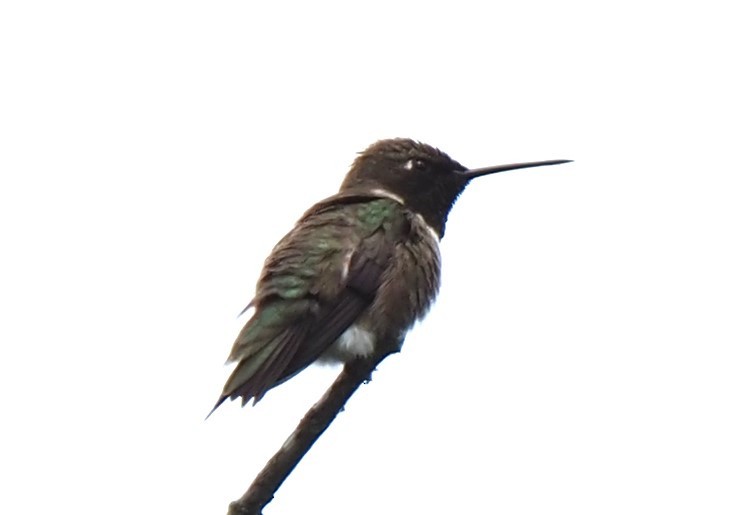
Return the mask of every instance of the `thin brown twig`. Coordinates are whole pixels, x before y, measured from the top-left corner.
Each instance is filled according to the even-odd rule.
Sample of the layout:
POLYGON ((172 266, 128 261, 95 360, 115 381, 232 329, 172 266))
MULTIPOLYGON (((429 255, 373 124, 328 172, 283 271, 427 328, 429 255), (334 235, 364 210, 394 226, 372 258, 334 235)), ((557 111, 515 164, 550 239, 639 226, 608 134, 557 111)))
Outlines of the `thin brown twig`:
POLYGON ((275 493, 281 485, 323 432, 327 429, 359 386, 370 379, 373 371, 386 357, 400 349, 391 349, 369 358, 356 360, 347 364, 331 386, 304 416, 296 428, 256 477, 246 492, 229 506, 228 515, 261 515, 263 509, 273 498, 275 493))

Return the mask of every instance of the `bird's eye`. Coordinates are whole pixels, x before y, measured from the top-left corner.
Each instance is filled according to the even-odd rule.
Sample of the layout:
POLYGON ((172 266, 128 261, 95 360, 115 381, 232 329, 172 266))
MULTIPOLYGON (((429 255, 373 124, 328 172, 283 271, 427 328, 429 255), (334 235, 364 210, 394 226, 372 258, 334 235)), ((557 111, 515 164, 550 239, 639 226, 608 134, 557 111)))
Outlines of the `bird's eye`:
POLYGON ((424 159, 414 158, 416 159, 411 159, 407 161, 404 167, 407 170, 423 170, 427 168, 427 163, 424 159))

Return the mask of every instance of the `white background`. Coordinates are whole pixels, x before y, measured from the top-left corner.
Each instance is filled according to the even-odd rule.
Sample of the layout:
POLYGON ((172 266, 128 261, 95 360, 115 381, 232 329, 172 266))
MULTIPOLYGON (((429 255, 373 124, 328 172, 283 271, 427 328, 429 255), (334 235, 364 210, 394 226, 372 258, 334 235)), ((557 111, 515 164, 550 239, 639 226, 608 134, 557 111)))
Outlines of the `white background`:
POLYGON ((0 6, 0 314, 0 513, 219 514, 247 485, 338 371, 313 368, 269 394, 255 409, 228 403, 204 422, 230 370, 222 366, 239 325, 235 316, 249 300, 264 257, 307 206, 334 192, 357 152, 379 138, 407 136, 438 146, 468 167, 563 157, 576 163, 478 179, 456 204, 443 243, 443 290, 430 315, 355 397, 282 488, 264 513, 424 513, 582 514, 749 513, 749 395, 747 130, 746 17, 739 2, 451 2, 348 2, 6 2, 0 6))

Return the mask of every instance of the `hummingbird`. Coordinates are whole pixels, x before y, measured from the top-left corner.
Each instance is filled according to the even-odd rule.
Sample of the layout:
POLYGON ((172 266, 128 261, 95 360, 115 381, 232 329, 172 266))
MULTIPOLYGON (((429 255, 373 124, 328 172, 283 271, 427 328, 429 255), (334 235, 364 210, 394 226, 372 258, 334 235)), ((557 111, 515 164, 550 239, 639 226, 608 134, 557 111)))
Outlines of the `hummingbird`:
POLYGON ((470 181, 478 177, 510 170, 566 163, 570 160, 541 161, 468 169, 437 148, 410 139, 399 138, 376 141, 357 156, 337 193, 313 205, 277 244, 265 262, 256 286, 255 296, 245 309, 254 308, 254 312, 235 340, 227 361, 236 363, 213 410, 227 399, 242 398, 242 407, 253 398, 253 406, 271 389, 286 381, 314 362, 345 362, 370 356, 385 348, 400 349, 407 331, 426 315, 439 290, 441 262, 439 247, 451 208, 470 181))

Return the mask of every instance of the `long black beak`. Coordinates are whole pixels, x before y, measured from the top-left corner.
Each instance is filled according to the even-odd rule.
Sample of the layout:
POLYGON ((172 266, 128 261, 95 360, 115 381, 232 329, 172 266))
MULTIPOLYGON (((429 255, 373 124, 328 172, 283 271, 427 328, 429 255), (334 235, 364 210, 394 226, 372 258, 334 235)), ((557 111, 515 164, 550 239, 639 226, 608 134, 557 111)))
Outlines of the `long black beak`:
POLYGON ((495 166, 466 170, 459 173, 465 177, 471 179, 482 176, 512 170, 526 168, 555 165, 573 162, 570 160, 548 160, 546 161, 519 163, 495 166))

